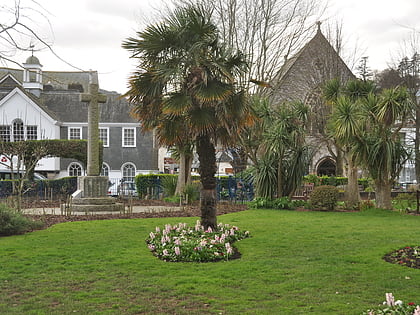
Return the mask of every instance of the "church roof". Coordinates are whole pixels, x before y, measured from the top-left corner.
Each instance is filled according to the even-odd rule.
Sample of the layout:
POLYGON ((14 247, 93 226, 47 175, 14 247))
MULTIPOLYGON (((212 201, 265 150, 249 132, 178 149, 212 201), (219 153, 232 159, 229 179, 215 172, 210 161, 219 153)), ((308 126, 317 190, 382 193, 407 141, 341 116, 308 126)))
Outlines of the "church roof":
POLYGON ((325 82, 332 79, 337 78, 343 82, 348 80, 354 78, 354 75, 322 33, 319 26, 316 35, 295 55, 286 61, 271 84, 273 86, 272 97, 275 102, 279 102, 295 100, 304 101, 308 94, 325 82))

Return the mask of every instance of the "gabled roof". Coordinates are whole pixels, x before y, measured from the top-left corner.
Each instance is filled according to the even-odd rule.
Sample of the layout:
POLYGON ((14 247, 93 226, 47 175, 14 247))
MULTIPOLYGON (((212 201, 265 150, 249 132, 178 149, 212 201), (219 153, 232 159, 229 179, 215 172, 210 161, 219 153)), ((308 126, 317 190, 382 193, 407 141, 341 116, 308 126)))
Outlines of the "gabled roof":
POLYGON ((20 95, 27 100, 28 103, 35 107, 37 107, 44 113, 47 118, 48 116, 52 124, 58 124, 59 120, 56 114, 48 109, 48 108, 42 105, 39 101, 32 93, 28 92, 20 86, 16 86, 12 91, 8 91, 7 93, 2 93, 0 92, 1 97, 0 102, 0 107, 15 95, 18 94, 20 95))
POLYGON ((9 89, 13 88, 17 86, 21 86, 21 84, 11 73, 7 73, 4 77, 0 79, 0 89, 9 89))
POLYGON ((328 41, 322 33, 319 26, 317 33, 298 53, 284 63, 278 74, 271 84, 273 86, 272 97, 275 102, 280 102, 292 100, 299 100, 304 101, 308 94, 325 82, 332 79, 337 78, 343 82, 355 77, 351 71, 328 41))

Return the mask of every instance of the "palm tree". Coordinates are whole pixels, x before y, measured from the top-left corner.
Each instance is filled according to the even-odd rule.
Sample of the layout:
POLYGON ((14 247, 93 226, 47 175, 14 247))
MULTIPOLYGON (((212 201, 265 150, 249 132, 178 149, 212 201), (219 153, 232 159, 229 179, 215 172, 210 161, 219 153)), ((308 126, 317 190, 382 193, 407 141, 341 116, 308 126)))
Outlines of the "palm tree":
POLYGON ((305 125, 308 111, 308 107, 302 103, 298 102, 294 103, 286 103, 273 109, 268 103, 261 102, 256 111, 259 118, 258 124, 251 129, 254 136, 259 136, 259 147, 255 164, 254 182, 257 196, 269 198, 287 196, 291 197, 296 189, 300 184, 308 165, 308 151, 305 142, 305 125))
POLYGON ((210 15, 198 6, 188 6, 175 9, 161 23, 150 25, 143 31, 137 33, 137 38, 129 38, 123 43, 123 47, 131 52, 133 58, 137 58, 139 62, 137 70, 129 80, 128 98, 135 108, 135 112, 145 130, 157 129, 158 134, 166 143, 175 145, 194 141, 200 164, 199 170, 202 185, 200 198, 201 222, 205 227, 216 228, 216 163, 215 148, 217 144, 227 145, 233 142, 244 125, 251 124, 253 120, 246 93, 238 86, 236 78, 248 69, 243 54, 232 52, 220 42, 217 27, 210 21, 210 15), (172 123, 183 126, 179 134, 177 128, 171 128, 172 133, 160 132, 172 123))
MULTIPOLYGON (((332 134, 335 138, 347 151, 349 166, 349 187, 356 187, 356 164, 367 169, 375 184, 376 202, 379 208, 391 209, 391 193, 392 183, 399 174, 404 164, 410 156, 406 146, 401 142, 399 133, 404 124, 413 112, 414 106, 406 89, 400 88, 385 90, 376 95, 372 83, 366 82, 350 82, 338 95, 334 103, 333 113, 331 118, 332 134)), ((355 202, 355 198, 349 200, 355 202)))
POLYGON ((388 209, 392 209, 391 198, 391 191, 393 182, 399 174, 410 155, 408 148, 401 141, 400 132, 409 117, 413 114, 415 107, 409 94, 405 88, 395 88, 382 91, 378 96, 371 93, 366 97, 363 103, 364 121, 364 127, 359 140, 355 142, 353 149, 357 158, 368 170, 375 183, 376 201, 378 207, 388 209))
POLYGON ((346 194, 348 205, 352 207, 357 206, 360 200, 358 185, 358 167, 356 159, 351 149, 353 144, 353 138, 358 136, 362 127, 361 123, 363 120, 363 115, 359 101, 366 97, 369 93, 374 91, 374 87, 370 81, 353 80, 349 81, 343 86, 338 79, 334 79, 326 83, 323 88, 323 95, 326 100, 332 107, 332 113, 329 119, 328 127, 330 133, 336 144, 337 150, 342 150, 347 161, 347 172, 348 182, 346 194))

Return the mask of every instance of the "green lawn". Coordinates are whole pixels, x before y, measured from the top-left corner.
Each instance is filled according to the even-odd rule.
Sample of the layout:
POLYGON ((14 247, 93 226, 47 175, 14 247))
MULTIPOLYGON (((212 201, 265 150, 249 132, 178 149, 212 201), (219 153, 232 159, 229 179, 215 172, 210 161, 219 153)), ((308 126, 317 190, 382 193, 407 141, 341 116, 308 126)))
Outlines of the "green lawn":
POLYGON ((215 263, 171 263, 160 261, 151 255, 144 240, 155 227, 182 222, 194 224, 197 218, 140 219, 78 222, 59 224, 48 229, 24 235, 0 238, 0 314, 242 314, 358 314, 382 302, 386 292, 392 292, 397 300, 420 302, 420 270, 387 263, 381 259, 385 253, 404 246, 420 244, 420 216, 415 217, 382 210, 374 210, 358 213, 280 211, 276 210, 250 210, 218 217, 220 222, 228 223, 250 231, 252 237, 236 243, 242 254, 242 259, 215 263))

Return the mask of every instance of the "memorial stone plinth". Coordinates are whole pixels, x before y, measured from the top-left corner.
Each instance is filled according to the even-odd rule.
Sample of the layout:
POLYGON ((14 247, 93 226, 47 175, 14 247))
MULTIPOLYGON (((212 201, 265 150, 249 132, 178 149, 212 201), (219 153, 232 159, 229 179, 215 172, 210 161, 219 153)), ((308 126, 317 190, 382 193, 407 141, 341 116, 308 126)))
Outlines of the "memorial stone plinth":
POLYGON ((94 73, 90 73, 89 93, 80 94, 80 102, 88 102, 88 141, 87 164, 87 176, 82 176, 78 177, 78 189, 73 195, 71 206, 71 211, 78 212, 116 211, 124 211, 124 206, 120 203, 116 203, 115 199, 107 196, 108 186, 108 177, 103 176, 99 176, 100 169, 99 152, 99 103, 106 103, 106 95, 99 94, 99 86, 93 74, 94 73))

